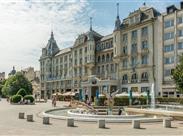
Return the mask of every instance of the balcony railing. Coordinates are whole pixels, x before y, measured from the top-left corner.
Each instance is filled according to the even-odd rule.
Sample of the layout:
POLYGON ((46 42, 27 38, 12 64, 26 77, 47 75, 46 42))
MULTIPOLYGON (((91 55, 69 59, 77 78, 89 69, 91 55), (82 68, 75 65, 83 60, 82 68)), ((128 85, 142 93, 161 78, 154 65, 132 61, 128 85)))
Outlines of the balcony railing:
POLYGON ((142 80, 141 78, 141 82, 148 82, 148 79, 147 78, 143 78, 142 80))
POLYGON ((149 49, 147 48, 143 48, 142 50, 141 48, 141 53, 146 54, 150 53, 149 52, 149 49))
POLYGON ((122 84, 127 84, 128 82, 128 80, 122 80, 122 84))
POLYGON ((137 83, 139 81, 137 79, 133 79, 132 78, 131 83, 137 83))

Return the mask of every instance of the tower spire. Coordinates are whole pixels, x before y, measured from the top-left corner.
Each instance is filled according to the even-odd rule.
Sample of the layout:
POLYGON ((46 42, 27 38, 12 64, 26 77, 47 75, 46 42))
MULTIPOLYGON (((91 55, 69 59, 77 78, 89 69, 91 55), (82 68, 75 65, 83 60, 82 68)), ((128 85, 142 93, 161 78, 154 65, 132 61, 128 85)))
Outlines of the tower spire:
POLYGON ((51 29, 51 38, 54 39, 53 29, 52 31, 51 29))
POLYGON ((90 31, 92 31, 92 17, 90 17, 90 31))
POLYGON ((119 18, 119 3, 116 4, 117 8, 117 18, 119 18))

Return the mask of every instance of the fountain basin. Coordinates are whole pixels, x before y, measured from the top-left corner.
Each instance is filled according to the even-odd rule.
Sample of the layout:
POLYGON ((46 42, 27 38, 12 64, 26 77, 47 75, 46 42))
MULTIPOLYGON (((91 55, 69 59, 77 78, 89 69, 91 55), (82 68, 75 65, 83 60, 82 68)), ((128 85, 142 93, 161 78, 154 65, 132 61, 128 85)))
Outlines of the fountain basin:
POLYGON ((43 115, 44 116, 56 119, 62 119, 64 120, 68 118, 72 118, 76 121, 93 122, 98 122, 98 120, 104 120, 109 123, 131 123, 133 119, 134 120, 140 120, 142 122, 158 122, 164 120, 161 118, 152 118, 146 117, 142 114, 134 115, 95 115, 87 114, 75 113, 71 111, 74 109, 64 108, 60 108, 58 109, 54 109, 48 110, 42 113, 43 115), (63 111, 65 112, 60 112, 63 111))
POLYGON ((146 109, 130 108, 125 108, 125 111, 129 114, 131 115, 136 114, 143 114, 149 116, 153 116, 155 115, 159 117, 165 116, 166 117, 172 117, 174 119, 183 120, 183 112, 177 111, 171 111, 159 109, 146 109))

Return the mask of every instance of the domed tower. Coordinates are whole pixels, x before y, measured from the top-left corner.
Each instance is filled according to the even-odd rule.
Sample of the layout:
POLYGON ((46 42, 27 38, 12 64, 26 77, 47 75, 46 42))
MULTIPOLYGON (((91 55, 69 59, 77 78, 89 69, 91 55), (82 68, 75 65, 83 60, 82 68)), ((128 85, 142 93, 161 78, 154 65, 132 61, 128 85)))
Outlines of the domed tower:
POLYGON ((89 69, 90 67, 90 72, 88 73, 93 74, 93 70, 92 70, 95 65, 95 42, 94 33, 92 29, 92 19, 90 16, 90 30, 87 34, 87 62, 89 69))
POLYGON ((121 39, 120 41, 121 37, 121 28, 120 30, 121 22, 119 16, 119 3, 117 3, 117 15, 115 23, 115 28, 113 32, 113 46, 114 58, 118 57, 119 55, 120 57, 121 47, 121 45, 120 47, 121 43, 121 39))
POLYGON ((51 36, 49 40, 48 41, 46 48, 47 55, 49 56, 53 56, 57 53, 59 52, 59 48, 58 47, 55 39, 54 38, 53 32, 51 32, 51 36))

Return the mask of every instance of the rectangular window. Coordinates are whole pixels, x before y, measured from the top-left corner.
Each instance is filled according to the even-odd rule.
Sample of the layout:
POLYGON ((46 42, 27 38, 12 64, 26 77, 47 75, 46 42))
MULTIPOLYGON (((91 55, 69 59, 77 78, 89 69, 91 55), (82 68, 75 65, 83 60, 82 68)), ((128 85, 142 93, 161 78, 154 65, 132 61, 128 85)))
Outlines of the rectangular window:
POLYGON ((142 92, 146 92, 150 91, 150 88, 148 87, 141 87, 141 92, 144 93, 142 92))
POLYGON ((148 34, 148 27, 143 27, 145 28, 142 28, 141 32, 141 36, 147 36, 148 34))
POLYGON ((164 58, 164 64, 170 64, 174 63, 174 57, 167 57, 169 58, 164 58))
POLYGON ((132 66, 132 67, 136 65, 136 61, 137 61, 135 57, 133 57, 131 58, 132 66))
POLYGON ((97 72, 99 75, 100 71, 100 66, 98 66, 97 68, 97 72))
POLYGON ((174 20, 167 20, 169 21, 165 21, 164 24, 164 28, 168 28, 169 27, 174 26, 174 20))
POLYGON ((137 44, 132 44, 132 48, 131 51, 132 53, 136 53, 137 51, 137 44))
POLYGON ((183 36, 183 28, 182 30, 178 30, 178 35, 179 37, 183 36))
POLYGON ((174 50, 174 45, 172 44, 168 45, 165 45, 164 48, 164 52, 170 52, 174 50))
POLYGON ((183 17, 178 17, 177 20, 178 25, 179 24, 183 23, 183 17))
POLYGON ((164 40, 173 39, 174 37, 174 32, 167 32, 169 33, 165 33, 164 36, 164 40))
POLYGON ((171 69, 165 69, 164 72, 164 76, 166 76, 164 77, 171 76, 171 74, 173 70, 171 69))
POLYGON ((123 42, 126 43, 128 39, 127 34, 123 34, 123 42))
POLYGON ((142 49, 144 49, 148 48, 148 42, 146 41, 142 41, 142 49))
POLYGON ((127 58, 126 60, 125 58, 123 61, 123 68, 127 68, 128 62, 127 58))
POLYGON ((124 46, 123 49, 123 54, 127 54, 127 46, 124 46))
POLYGON ((183 42, 178 42, 178 49, 183 49, 183 42))
POLYGON ((133 30, 135 31, 132 31, 132 39, 137 39, 137 30, 133 30))
POLYGON ((146 55, 142 56, 142 64, 148 64, 148 57, 149 56, 146 55))

